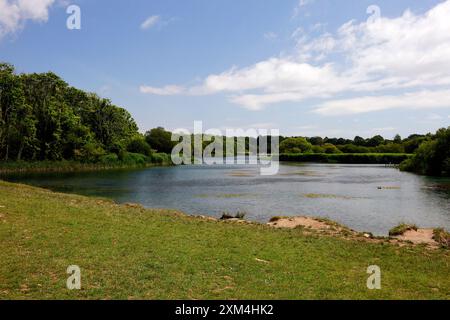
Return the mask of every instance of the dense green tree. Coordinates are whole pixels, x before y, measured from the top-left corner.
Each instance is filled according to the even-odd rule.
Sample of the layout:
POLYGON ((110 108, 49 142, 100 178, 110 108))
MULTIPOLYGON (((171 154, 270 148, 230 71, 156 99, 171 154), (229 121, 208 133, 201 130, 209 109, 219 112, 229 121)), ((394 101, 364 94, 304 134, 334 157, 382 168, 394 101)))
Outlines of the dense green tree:
POLYGON ((56 75, 50 72, 41 74, 15 74, 13 66, 2 63, 0 67, 0 159, 7 160, 51 160, 74 159, 82 161, 94 161, 108 152, 114 152, 118 153, 125 150, 131 140, 139 136, 137 125, 127 111, 114 105, 108 100, 100 98, 94 94, 84 92, 70 86, 56 75))
POLYGON ((176 144, 176 142, 171 141, 172 134, 168 131, 161 127, 152 129, 145 134, 145 139, 151 147, 159 152, 170 154, 173 148, 176 144))
POLYGON ((353 141, 353 144, 357 146, 365 146, 366 144, 366 140, 363 138, 359 136, 356 136, 353 141))
POLYGON ((402 143, 402 139, 400 135, 398 133, 394 138, 393 142, 397 144, 401 144, 402 143))
POLYGON ((147 143, 143 137, 136 137, 129 142, 127 146, 127 151, 134 153, 138 153, 143 154, 147 156, 151 156, 152 152, 150 145, 147 143))
POLYGON ((313 145, 312 148, 312 152, 318 154, 325 153, 325 149, 318 145, 313 145))
POLYGON ((422 142, 416 152, 413 158, 402 163, 401 168, 405 170, 412 171, 422 174, 436 176, 450 176, 450 127, 438 130, 433 137, 422 142))
POLYGON ((299 138, 289 138, 282 141, 280 145, 280 152, 283 153, 307 153, 312 151, 312 145, 306 139, 302 137, 297 137, 299 138))
POLYGON ((307 140, 314 146, 320 146, 324 144, 324 141, 322 137, 312 137, 307 140))
POLYGON ((418 135, 413 135, 409 137, 403 143, 404 148, 405 152, 411 154, 415 152, 421 144, 422 143, 428 139, 424 136, 418 135))
POLYGON ((331 154, 343 153, 334 145, 329 143, 327 143, 322 146, 323 150, 324 148, 324 153, 331 154))
POLYGON ((5 160, 12 158, 20 160, 25 148, 34 148, 36 130, 34 129, 35 122, 30 105, 26 103, 23 89, 23 85, 19 78, 15 75, 13 66, 6 64, 0 64, 0 157, 5 160))
POLYGON ((385 139, 381 136, 379 135, 377 135, 371 138, 367 141, 366 146, 371 147, 376 147, 384 143, 385 139))
POLYGON ((345 144, 347 145, 338 146, 339 150, 340 150, 344 153, 369 153, 373 151, 371 148, 358 145, 350 144, 345 144))
POLYGON ((404 153, 405 150, 403 145, 396 143, 386 143, 388 144, 380 145, 377 147, 375 149, 377 153, 404 153))

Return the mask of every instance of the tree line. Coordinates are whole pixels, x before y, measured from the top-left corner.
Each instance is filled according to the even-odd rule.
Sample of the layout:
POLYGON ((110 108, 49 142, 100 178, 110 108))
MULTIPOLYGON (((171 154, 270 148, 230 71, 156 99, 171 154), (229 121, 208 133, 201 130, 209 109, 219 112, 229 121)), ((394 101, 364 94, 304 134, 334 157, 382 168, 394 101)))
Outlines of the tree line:
POLYGON ((415 152, 421 143, 432 137, 432 134, 424 135, 413 134, 403 140, 398 134, 392 139, 386 139, 379 135, 369 138, 364 138, 357 135, 354 139, 319 137, 280 137, 280 153, 323 153, 328 154, 349 153, 353 154, 358 153, 404 153, 411 154, 415 152))
MULTIPOLYGON (((16 74, 13 66, 6 63, 0 63, 0 160, 7 161, 39 161, 48 160, 52 161, 69 160, 84 162, 96 162, 103 158, 107 160, 115 159, 121 160, 133 153, 140 154, 148 157, 155 156, 151 147, 146 140, 145 136, 139 133, 137 125, 128 111, 111 103, 108 99, 101 98, 95 94, 86 92, 70 86, 54 73, 16 74)), ((151 133, 147 133, 147 140, 154 140, 151 133)), ((155 146, 160 147, 155 140, 155 146)))
MULTIPOLYGON (((177 141, 172 141, 172 133, 161 127, 152 129, 143 135, 139 131, 136 123, 128 111, 113 104, 110 100, 102 98, 93 93, 86 92, 70 86, 54 73, 17 74, 13 66, 6 63, 0 63, 0 161, 50 161, 71 160, 90 163, 122 161, 161 162, 169 157, 161 157, 161 154, 170 154, 177 141)), ((403 139, 398 134, 392 139, 386 139, 379 135, 369 138, 357 136, 353 139, 312 137, 279 137, 279 151, 283 154, 365 154, 373 153, 388 154, 409 154, 416 153, 414 157, 403 163, 402 168, 424 174, 439 175, 447 175, 450 171, 450 158, 449 128, 440 130, 435 134, 420 135, 415 134, 403 139)), ((209 137, 203 140, 203 149, 215 139, 222 139, 225 154, 227 144, 233 143, 236 154, 240 150, 251 151, 250 145, 257 145, 261 137, 240 139, 236 137, 209 137)), ((272 137, 267 137, 269 150, 272 137)))

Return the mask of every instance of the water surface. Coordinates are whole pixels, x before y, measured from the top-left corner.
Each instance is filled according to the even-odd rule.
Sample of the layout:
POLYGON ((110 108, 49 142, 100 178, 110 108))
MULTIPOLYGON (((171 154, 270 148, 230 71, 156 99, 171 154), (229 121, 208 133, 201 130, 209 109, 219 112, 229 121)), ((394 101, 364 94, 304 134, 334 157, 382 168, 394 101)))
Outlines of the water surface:
POLYGON ((367 231, 379 235, 386 235, 389 229, 402 222, 413 223, 421 227, 443 227, 450 230, 450 180, 425 177, 375 165, 311 164, 298 164, 286 163, 281 164, 279 174, 275 176, 260 176, 257 166, 242 165, 226 166, 185 166, 87 173, 55 174, 45 174, 10 177, 6 180, 30 184, 58 191, 111 198, 119 202, 135 202, 151 208, 171 208, 180 210, 190 214, 219 217, 224 212, 235 213, 242 210, 247 213, 246 219, 267 222, 272 216, 290 216, 303 215, 329 218, 359 231, 367 231))

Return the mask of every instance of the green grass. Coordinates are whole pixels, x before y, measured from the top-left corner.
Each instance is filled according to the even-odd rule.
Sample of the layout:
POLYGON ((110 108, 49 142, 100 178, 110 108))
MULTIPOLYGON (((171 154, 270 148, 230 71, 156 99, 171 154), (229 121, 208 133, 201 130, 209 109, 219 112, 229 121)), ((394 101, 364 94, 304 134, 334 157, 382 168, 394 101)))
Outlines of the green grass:
POLYGON ((0 175, 31 173, 64 172, 84 172, 104 170, 114 169, 137 168, 160 165, 172 165, 170 155, 158 153, 148 156, 127 152, 121 161, 116 154, 109 154, 101 157, 95 162, 84 162, 63 160, 61 161, 12 161, 8 162, 0 161, 0 175))
POLYGON ((32 187, 8 183, 0 181, 0 299, 252 299, 448 299, 450 294, 450 251, 443 249, 430 250, 421 246, 397 246, 386 243, 373 243, 320 235, 298 229, 280 230, 263 225, 230 223, 190 217, 169 210, 146 210, 139 206, 129 205, 120 206, 108 200, 56 193, 32 187), (81 267, 82 290, 69 291, 66 287, 66 270, 69 265, 77 265, 81 267), (367 268, 370 264, 380 266, 382 273, 382 290, 367 290, 367 268))
POLYGON ((437 242, 443 247, 445 248, 449 248, 450 246, 450 233, 446 231, 442 228, 438 228, 433 230, 433 239, 437 242))

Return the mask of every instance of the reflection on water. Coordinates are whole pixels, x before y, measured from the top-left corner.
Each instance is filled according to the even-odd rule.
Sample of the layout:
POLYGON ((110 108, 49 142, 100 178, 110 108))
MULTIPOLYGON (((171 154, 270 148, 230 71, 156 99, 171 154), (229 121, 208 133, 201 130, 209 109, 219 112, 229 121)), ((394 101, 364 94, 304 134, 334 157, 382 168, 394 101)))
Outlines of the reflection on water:
POLYGON ((192 214, 200 214, 218 217, 225 211, 229 212, 246 211, 248 219, 266 222, 273 216, 303 215, 326 217, 360 231, 367 231, 384 236, 390 228, 402 222, 413 223, 423 227, 442 227, 450 229, 450 180, 424 177, 402 172, 392 168, 370 165, 356 165, 294 164, 281 164, 279 174, 275 176, 261 176, 257 166, 184 166, 136 170, 65 174, 52 174, 10 177, 6 179, 48 188, 59 191, 112 198, 120 202, 133 202, 140 203, 148 207, 173 208, 192 214))

